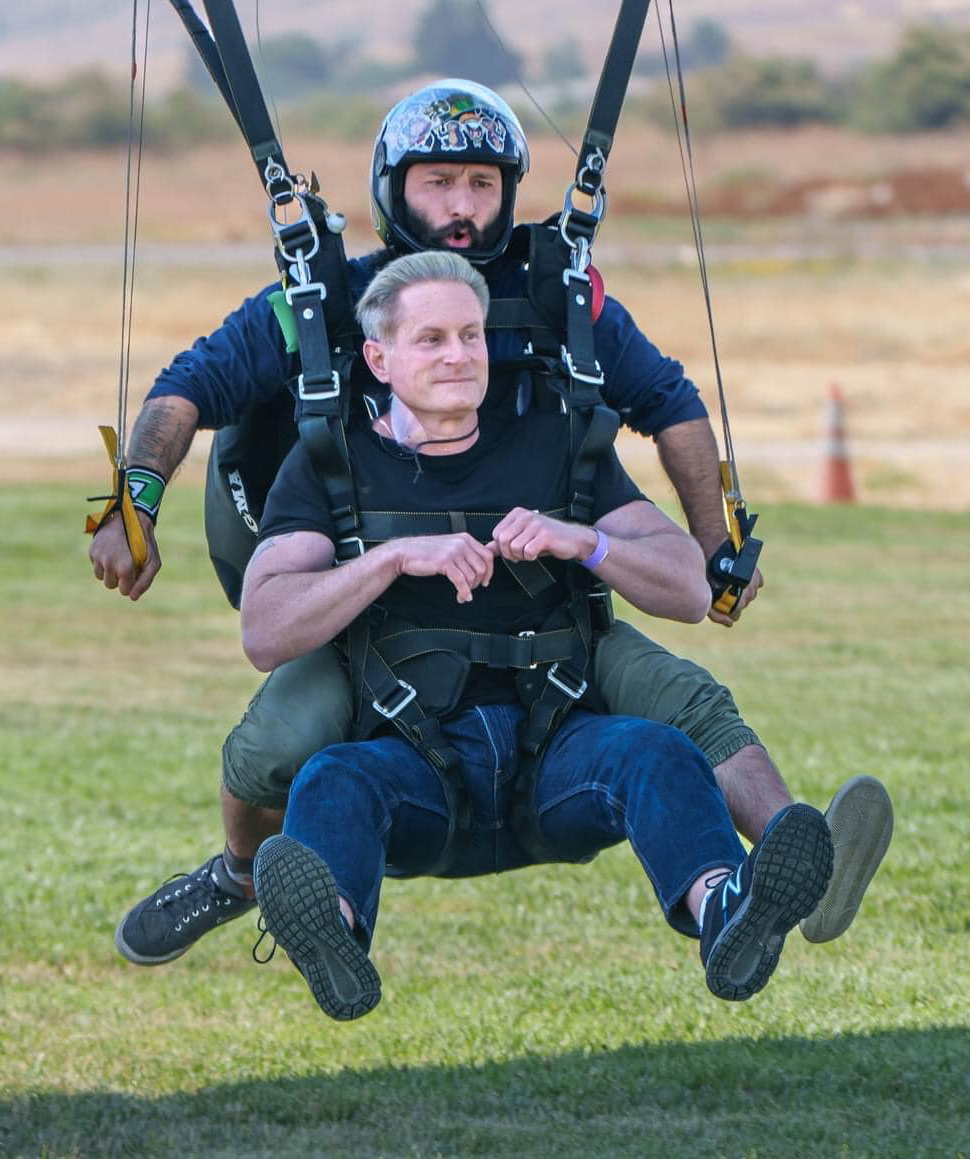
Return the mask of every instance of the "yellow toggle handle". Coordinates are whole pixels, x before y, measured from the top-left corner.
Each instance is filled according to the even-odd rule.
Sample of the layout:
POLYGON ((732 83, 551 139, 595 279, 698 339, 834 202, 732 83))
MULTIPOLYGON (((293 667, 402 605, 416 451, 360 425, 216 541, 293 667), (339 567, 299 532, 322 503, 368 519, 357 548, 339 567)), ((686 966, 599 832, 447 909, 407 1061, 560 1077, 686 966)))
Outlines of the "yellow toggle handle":
POLYGON ((104 509, 99 516, 87 515, 85 529, 86 533, 93 534, 110 514, 120 509, 126 537, 136 572, 140 572, 147 560, 148 552, 145 536, 130 495, 127 486, 119 488, 119 471, 116 463, 117 449, 117 436, 113 428, 100 424, 99 429, 105 445, 108 457, 113 469, 112 492, 104 509))

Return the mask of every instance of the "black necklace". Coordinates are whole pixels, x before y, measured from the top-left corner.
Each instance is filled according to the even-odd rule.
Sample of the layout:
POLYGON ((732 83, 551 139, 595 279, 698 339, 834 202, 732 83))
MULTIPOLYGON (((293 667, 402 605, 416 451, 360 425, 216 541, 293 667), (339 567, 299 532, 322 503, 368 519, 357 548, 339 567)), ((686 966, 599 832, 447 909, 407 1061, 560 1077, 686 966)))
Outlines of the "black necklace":
POLYGON ((479 423, 477 419, 474 427, 468 432, 462 435, 448 438, 443 438, 427 439, 416 443, 413 449, 416 453, 423 447, 429 445, 441 445, 459 442, 467 439, 479 432, 479 423))

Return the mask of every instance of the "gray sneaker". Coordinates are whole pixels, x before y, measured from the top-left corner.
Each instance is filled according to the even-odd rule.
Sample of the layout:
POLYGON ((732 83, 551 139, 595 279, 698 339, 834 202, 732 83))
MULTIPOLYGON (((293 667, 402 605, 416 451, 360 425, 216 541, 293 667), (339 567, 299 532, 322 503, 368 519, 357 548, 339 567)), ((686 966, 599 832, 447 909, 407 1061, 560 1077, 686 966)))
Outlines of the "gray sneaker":
POLYGON ((817 908, 800 923, 802 934, 809 942, 820 943, 837 938, 849 928, 861 903, 868 885, 879 866, 890 843, 893 829, 893 806, 887 791, 880 781, 870 775, 860 775, 849 780, 837 791, 825 814, 834 842, 834 867, 830 883, 817 908))
POLYGON ((114 941, 119 953, 134 964, 149 966, 166 963, 186 952, 196 941, 211 930, 250 911, 255 905, 227 875, 219 854, 191 873, 169 879, 153 893, 135 905, 124 917, 116 929, 114 941))
POLYGON ((336 883, 328 866, 315 852, 291 838, 280 834, 264 841, 257 852, 254 869, 256 892, 265 928, 285 951, 304 978, 320 1008, 334 1020, 351 1020, 365 1015, 377 1005, 381 996, 381 983, 377 971, 341 915, 336 883))

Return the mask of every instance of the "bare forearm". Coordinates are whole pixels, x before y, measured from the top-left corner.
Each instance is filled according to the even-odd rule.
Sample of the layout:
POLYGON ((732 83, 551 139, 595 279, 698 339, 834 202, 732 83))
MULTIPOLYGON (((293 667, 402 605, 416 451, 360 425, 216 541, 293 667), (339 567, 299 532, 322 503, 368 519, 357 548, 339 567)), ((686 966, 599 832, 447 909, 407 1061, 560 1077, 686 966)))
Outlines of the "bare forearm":
POLYGON ((187 454, 198 427, 199 412, 194 404, 178 396, 167 396, 146 401, 134 425, 129 443, 128 458, 130 463, 147 467, 161 474, 166 480, 170 479, 187 454))
POLYGON ((655 616, 690 622, 702 620, 710 607, 710 590, 706 578, 704 556, 697 542, 651 503, 637 499, 604 515, 594 528, 576 523, 563 522, 524 508, 515 508, 496 526, 491 547, 502 557, 512 560, 535 559, 545 555, 588 564, 600 543, 597 530, 609 539, 608 555, 592 568, 597 576, 641 610, 655 616))
POLYGON ((656 440, 661 462, 676 491, 692 534, 701 544, 705 557, 709 557, 724 541, 728 533, 724 514, 717 444, 708 419, 696 419, 669 427, 659 433, 656 440))
POLYGON ((632 605, 648 615, 696 624, 705 618, 710 606, 710 590, 706 577, 703 553, 697 543, 679 531, 660 531, 634 540, 611 536, 608 557, 594 569, 595 574, 632 605))
MULTIPOLYGON (((258 670, 267 671, 327 644, 383 593, 400 573, 393 541, 374 548, 358 558, 338 567, 320 571, 301 571, 264 575, 259 574, 258 554, 254 554, 246 577, 241 604, 242 643, 246 655, 258 670)), ((275 542, 271 540, 257 548, 257 552, 275 542)))

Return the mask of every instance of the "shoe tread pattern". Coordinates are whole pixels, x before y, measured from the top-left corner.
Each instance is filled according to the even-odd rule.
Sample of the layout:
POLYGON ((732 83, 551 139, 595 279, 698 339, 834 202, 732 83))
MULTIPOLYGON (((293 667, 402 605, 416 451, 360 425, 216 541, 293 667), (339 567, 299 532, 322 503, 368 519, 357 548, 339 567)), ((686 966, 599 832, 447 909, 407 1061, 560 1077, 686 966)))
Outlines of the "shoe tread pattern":
POLYGON ((826 888, 832 871, 833 853, 831 835, 821 813, 810 806, 794 805, 781 817, 764 838, 753 868, 749 894, 715 942, 707 961, 706 973, 709 989, 717 996, 730 1001, 743 1001, 757 993, 767 984, 779 961, 787 933, 803 918, 815 909, 826 888))
POLYGON ((265 841, 257 854, 255 875, 258 900, 266 927, 303 976, 321 1009, 335 1020, 347 1021, 362 1017, 377 1005, 381 996, 379 975, 366 953, 347 929, 341 916, 336 882, 326 863, 311 850, 291 838, 281 835, 265 841))

